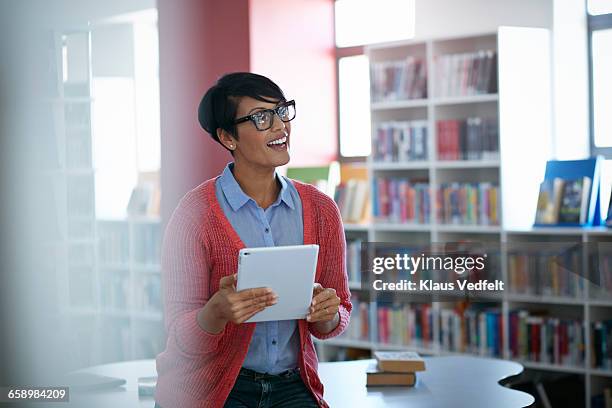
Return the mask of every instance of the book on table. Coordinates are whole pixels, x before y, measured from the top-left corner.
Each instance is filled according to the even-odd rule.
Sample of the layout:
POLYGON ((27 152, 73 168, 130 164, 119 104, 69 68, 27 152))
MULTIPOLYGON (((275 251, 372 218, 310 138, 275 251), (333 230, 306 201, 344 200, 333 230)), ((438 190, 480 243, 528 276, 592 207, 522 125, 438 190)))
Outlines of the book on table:
POLYGON ((418 353, 409 351, 375 351, 374 356, 376 359, 380 370, 388 372, 411 373, 418 371, 425 371, 425 363, 418 353))
POLYGON ((367 377, 366 386, 413 386, 416 382, 416 374, 407 372, 389 372, 380 370, 380 369, 376 362, 372 362, 366 369, 366 373, 367 377))

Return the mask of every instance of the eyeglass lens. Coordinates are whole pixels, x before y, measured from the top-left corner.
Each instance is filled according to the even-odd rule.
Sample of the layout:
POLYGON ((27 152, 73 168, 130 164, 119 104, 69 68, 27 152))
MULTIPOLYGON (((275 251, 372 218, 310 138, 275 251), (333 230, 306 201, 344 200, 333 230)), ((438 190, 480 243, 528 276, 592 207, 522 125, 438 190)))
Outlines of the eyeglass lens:
POLYGON ((274 110, 267 110, 261 111, 256 113, 251 116, 253 119, 256 126, 259 130, 266 130, 272 126, 272 121, 274 117, 275 111, 283 122, 287 122, 291 120, 295 117, 295 107, 292 105, 283 105, 278 107, 274 110))

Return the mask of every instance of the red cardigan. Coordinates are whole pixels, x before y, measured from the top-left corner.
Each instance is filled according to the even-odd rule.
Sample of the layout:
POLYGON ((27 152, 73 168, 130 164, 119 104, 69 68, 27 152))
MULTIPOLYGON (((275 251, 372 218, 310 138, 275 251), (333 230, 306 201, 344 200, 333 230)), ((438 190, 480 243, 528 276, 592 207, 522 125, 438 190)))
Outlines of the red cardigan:
MULTIPOLYGON (((219 279, 237 272, 238 251, 245 246, 225 216, 215 195, 215 182, 218 177, 207 181, 190 191, 181 199, 166 228, 163 241, 162 260, 165 328, 168 336, 165 350, 157 356, 156 362, 158 377, 155 400, 163 408, 189 408, 222 407, 233 386, 246 355, 256 323, 228 324, 220 334, 211 334, 201 329, 196 320, 196 314, 219 288, 219 279)), ((323 399, 323 386, 317 374, 318 361, 310 333, 321 340, 339 335, 348 326, 351 309, 345 262, 346 246, 344 233, 338 208, 333 200, 310 185, 292 180, 301 198, 303 211, 304 243, 320 245, 315 281, 326 287, 334 288, 341 300, 339 311, 340 321, 336 329, 326 335, 318 332, 312 324, 303 319, 298 321, 300 340, 299 366, 302 379, 321 407, 329 406, 323 399)))

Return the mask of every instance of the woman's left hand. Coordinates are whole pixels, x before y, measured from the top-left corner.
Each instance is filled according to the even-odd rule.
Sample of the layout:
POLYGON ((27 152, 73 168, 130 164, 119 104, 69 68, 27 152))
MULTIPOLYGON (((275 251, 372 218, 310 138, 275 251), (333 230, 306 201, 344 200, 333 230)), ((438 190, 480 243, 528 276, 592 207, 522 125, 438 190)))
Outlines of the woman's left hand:
POLYGON ((326 322, 334 320, 334 319, 338 312, 340 303, 340 299, 336 294, 335 288, 323 288, 321 284, 315 282, 313 289, 313 296, 306 320, 309 322, 326 322))

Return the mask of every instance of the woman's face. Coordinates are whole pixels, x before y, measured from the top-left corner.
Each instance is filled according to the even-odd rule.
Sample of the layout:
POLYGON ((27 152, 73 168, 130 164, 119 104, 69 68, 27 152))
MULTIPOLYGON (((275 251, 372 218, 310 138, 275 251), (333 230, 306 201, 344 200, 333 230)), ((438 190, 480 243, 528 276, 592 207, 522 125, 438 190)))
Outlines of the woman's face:
MULTIPOLYGON (((288 162, 290 158, 289 153, 290 137, 291 129, 290 122, 282 122, 276 113, 273 117, 272 125, 268 130, 260 131, 256 128, 254 123, 250 120, 236 125, 236 130, 238 138, 234 152, 234 157, 235 161, 243 160, 259 166, 270 167, 282 166, 288 162), (269 144, 274 141, 280 141, 285 143, 277 144, 269 144)), ((266 109, 273 109, 277 107, 278 103, 269 103, 261 101, 248 97, 241 97, 237 111, 236 118, 240 118, 257 112, 266 109)))

